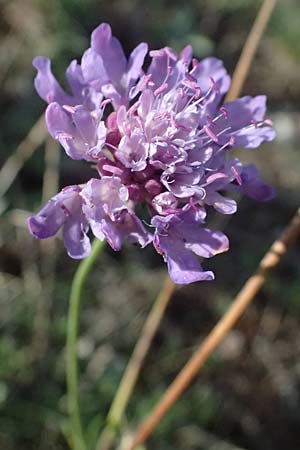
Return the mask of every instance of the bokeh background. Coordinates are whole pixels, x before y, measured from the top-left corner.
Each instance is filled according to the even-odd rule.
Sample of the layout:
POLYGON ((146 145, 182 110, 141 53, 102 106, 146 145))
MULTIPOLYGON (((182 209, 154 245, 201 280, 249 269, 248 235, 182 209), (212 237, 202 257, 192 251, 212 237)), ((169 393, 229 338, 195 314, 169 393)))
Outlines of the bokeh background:
MULTIPOLYGON (((20 152, 19 146, 46 107, 33 90, 34 71, 30 62, 36 54, 52 57, 54 71, 61 81, 69 61, 80 56, 89 43, 89 34, 101 21, 108 21, 128 52, 141 41, 147 41, 152 49, 168 45, 178 50, 190 42, 198 58, 214 55, 222 58, 231 74, 261 1, 251 0, 171 0, 107 0, 1 0, 0 8, 0 165, 10 158, 10 162, 1 173, 0 228, 0 450, 66 450, 65 341, 69 288, 77 263, 68 258, 59 239, 40 243, 31 237, 26 228, 26 217, 62 186, 85 181, 91 172, 87 164, 70 161, 51 139, 40 145, 23 164, 40 138, 39 131, 33 132, 32 141, 20 152), (14 180, 15 167, 21 169, 14 180)), ((239 212, 223 225, 231 240, 231 251, 207 262, 206 266, 216 271, 217 279, 212 283, 195 284, 178 290, 171 301, 147 359, 127 412, 124 428, 132 429, 147 413, 183 365, 197 344, 209 331, 228 306, 243 283, 256 267, 264 252, 283 228, 299 205, 300 176, 300 5, 298 0, 281 0, 278 4, 260 46, 243 91, 249 95, 268 94, 269 117, 274 121, 278 139, 255 152, 243 152, 243 160, 256 162, 262 169, 265 178, 276 187, 278 194, 275 200, 267 204, 258 204, 246 199, 241 200, 239 212)), ((300 450, 300 238, 272 275, 255 301, 188 391, 173 408, 147 445, 148 449, 169 450, 300 450)), ((80 382, 83 417, 89 445, 92 448, 145 318, 165 276, 165 268, 159 256, 150 249, 141 250, 125 245, 120 254, 106 249, 90 277, 81 314, 81 334, 79 342, 80 382)))

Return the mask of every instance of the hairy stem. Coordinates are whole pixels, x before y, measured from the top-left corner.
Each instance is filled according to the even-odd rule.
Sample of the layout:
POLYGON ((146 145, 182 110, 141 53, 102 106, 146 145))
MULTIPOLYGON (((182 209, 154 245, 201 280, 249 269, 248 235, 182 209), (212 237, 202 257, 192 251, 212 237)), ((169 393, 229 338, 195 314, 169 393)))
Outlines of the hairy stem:
POLYGON ((77 354, 77 342, 79 323, 79 316, 81 299, 86 280, 97 258, 104 247, 105 242, 96 239, 93 243, 91 253, 86 259, 82 260, 78 267, 73 279, 70 296, 67 329, 67 353, 66 357, 67 393, 68 408, 71 424, 72 443, 75 450, 86 450, 86 446, 84 441, 82 424, 80 415, 79 398, 78 373, 77 354))

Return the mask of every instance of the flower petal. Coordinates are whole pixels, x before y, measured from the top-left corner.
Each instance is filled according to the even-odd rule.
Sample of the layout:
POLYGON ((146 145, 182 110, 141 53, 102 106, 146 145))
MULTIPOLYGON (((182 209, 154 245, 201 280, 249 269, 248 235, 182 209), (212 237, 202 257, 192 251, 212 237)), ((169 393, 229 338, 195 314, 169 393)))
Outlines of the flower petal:
POLYGON ((42 99, 46 101, 47 103, 56 102, 63 104, 73 105, 74 103, 72 97, 67 94, 61 87, 52 73, 51 68, 51 62, 48 58, 39 56, 33 59, 33 65, 37 70, 38 72, 35 78, 34 82, 36 90, 42 99))
POLYGON ((87 235, 87 228, 88 228, 86 220, 82 214, 76 216, 72 216, 65 224, 63 228, 63 240, 69 256, 75 259, 81 259, 86 257, 90 254, 91 248, 90 240, 87 235))

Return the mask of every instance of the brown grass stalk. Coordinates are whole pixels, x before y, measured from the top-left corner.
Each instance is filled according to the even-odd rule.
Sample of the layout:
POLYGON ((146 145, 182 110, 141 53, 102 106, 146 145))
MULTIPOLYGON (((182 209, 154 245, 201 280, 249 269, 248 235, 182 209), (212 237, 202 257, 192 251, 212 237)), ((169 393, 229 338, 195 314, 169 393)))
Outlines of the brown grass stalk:
POLYGON ((292 242, 300 235, 300 207, 294 216, 283 232, 279 239, 275 241, 261 261, 257 270, 248 280, 238 294, 227 312, 216 325, 211 332, 198 348, 167 390, 161 399, 138 430, 128 450, 133 450, 145 442, 172 406, 190 384, 214 350, 218 347, 241 316, 263 286, 270 271, 276 267, 292 242))
MULTIPOLYGON (((194 377, 203 365, 211 353, 223 339, 247 307, 264 283, 268 272, 272 267, 272 265, 267 269, 268 264, 278 264, 281 256, 285 253, 286 249, 281 248, 282 254, 278 253, 277 256, 278 260, 274 261, 274 248, 280 247, 283 238, 286 239, 286 234, 284 233, 279 241, 276 241, 261 262, 257 271, 248 281, 239 293, 231 307, 227 313, 220 321, 213 330, 176 378, 152 412, 138 430, 128 450, 133 450, 139 445, 143 444, 155 429, 159 422, 182 393, 188 386, 194 377), (265 275, 260 273, 261 267, 264 267, 265 275)), ((264 0, 246 40, 234 72, 230 89, 225 99, 226 102, 234 100, 239 96, 249 71, 259 44, 275 6, 277 0, 264 0)), ((290 233, 293 234, 293 230, 299 228, 299 210, 286 232, 289 241, 290 237, 290 233)), ((97 450, 109 450, 110 447, 104 447, 97 450)))
POLYGON ((46 137, 46 130, 44 116, 43 114, 34 125, 26 137, 19 145, 16 150, 6 161, 2 167, 0 171, 0 199, 4 195, 12 184, 14 180, 25 163, 31 156, 34 152, 38 146, 42 144, 46 137))
POLYGON ((258 47, 272 13, 276 4, 277 0, 264 0, 264 1, 257 15, 252 28, 249 33, 246 41, 235 69, 230 89, 226 97, 226 101, 234 101, 240 94, 248 74, 255 55, 258 47))

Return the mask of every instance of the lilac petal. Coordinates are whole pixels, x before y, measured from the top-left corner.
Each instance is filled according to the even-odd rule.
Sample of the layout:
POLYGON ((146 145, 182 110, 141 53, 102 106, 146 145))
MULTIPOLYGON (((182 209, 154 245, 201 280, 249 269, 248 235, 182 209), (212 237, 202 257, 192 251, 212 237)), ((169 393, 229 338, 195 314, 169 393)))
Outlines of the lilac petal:
POLYGON ((232 125, 233 130, 237 130, 254 122, 259 122, 263 120, 266 112, 266 96, 261 95, 256 97, 246 96, 225 104, 224 107, 227 113, 227 117, 224 123, 227 123, 227 118, 232 125))
POLYGON ((33 61, 33 65, 37 70, 38 72, 35 78, 34 82, 36 90, 42 99, 48 103, 55 102, 62 104, 74 105, 74 100, 68 95, 65 92, 61 87, 53 75, 51 71, 51 62, 48 58, 42 57, 36 57, 33 61))
POLYGON ((154 90, 160 87, 166 81, 166 92, 169 92, 174 86, 179 85, 180 81, 184 78, 190 59, 191 53, 191 49, 189 46, 183 49, 180 59, 171 48, 167 47, 152 52, 152 60, 148 69, 147 74, 151 77, 151 81, 154 90))
POLYGON ((86 233, 87 231, 87 224, 86 220, 82 214, 80 215, 71 217, 65 224, 63 228, 63 240, 69 256, 75 259, 81 259, 86 257, 90 254, 91 246, 90 241, 86 233), (86 221, 86 227, 84 225, 86 221))
POLYGON ((101 90, 104 96, 107 98, 111 99, 113 105, 116 111, 120 106, 124 105, 128 105, 128 99, 125 94, 121 95, 113 84, 109 83, 103 86, 101 90))
POLYGON ((113 250, 117 251, 121 249, 123 242, 127 237, 130 243, 138 243, 143 248, 151 242, 152 238, 151 234, 146 231, 141 221, 137 217, 136 215, 123 209, 113 222, 108 216, 99 222, 95 220, 90 221, 92 230, 95 236, 101 240, 105 238, 113 250))
POLYGON ((171 213, 172 212, 176 209, 178 205, 178 201, 174 195, 170 192, 164 192, 155 196, 152 200, 152 205, 157 212, 162 215, 166 215, 171 213))
POLYGON ((126 202, 128 199, 128 189, 123 185, 118 177, 105 177, 105 176, 100 179, 91 179, 83 189, 81 194, 86 202, 83 209, 85 214, 88 219, 92 219, 99 222, 108 216, 111 220, 114 220, 116 214, 124 209, 127 209, 126 202))
POLYGON ((192 196, 201 189, 198 185, 203 174, 204 173, 202 169, 193 170, 185 166, 181 168, 171 168, 164 171, 161 177, 161 181, 167 188, 172 194, 179 198, 183 198, 192 196))
POLYGON ((149 244, 153 240, 153 236, 148 232, 146 230, 141 221, 135 215, 131 215, 130 218, 131 223, 130 228, 126 230, 128 234, 128 240, 133 243, 137 243, 143 248, 149 244))
POLYGON ((179 59, 183 61, 187 68, 191 62, 193 53, 193 49, 191 45, 186 45, 188 46, 184 47, 182 51, 180 52, 179 59))
MULTIPOLYGON (((220 129, 230 127, 230 133, 234 138, 234 146, 241 146, 247 148, 256 148, 264 141, 270 141, 274 139, 275 133, 271 126, 265 125, 263 122, 266 110, 266 96, 258 96, 254 97, 246 96, 224 105, 227 117, 220 119, 217 123, 217 127, 220 129)), ((227 138, 224 136, 224 143, 227 138)))
POLYGON ((174 166, 181 162, 185 161, 187 157, 187 153, 183 149, 176 146, 167 146, 160 144, 154 144, 154 143, 150 145, 149 151, 150 161, 149 161, 152 166, 158 169, 166 170, 170 170, 170 173, 173 173, 174 170, 174 166))
POLYGON ((268 201, 274 198, 275 194, 275 190, 270 186, 262 181, 260 178, 257 168, 253 165, 244 166, 241 176, 242 181, 241 186, 236 187, 249 197, 259 201, 268 201))
POLYGON ((153 57, 147 72, 148 75, 151 75, 151 82, 154 83, 155 88, 161 86, 163 82, 166 77, 168 69, 168 63, 170 66, 170 62, 167 54, 164 48, 159 50, 158 50, 154 57, 153 57))
POLYGON ((196 78, 202 93, 207 92, 211 86, 211 77, 218 88, 219 92, 222 96, 224 94, 228 91, 230 84, 230 78, 224 66, 222 61, 214 57, 208 57, 199 62, 196 66, 191 72, 191 75, 196 78))
POLYGON ((52 102, 47 108, 45 114, 47 127, 50 134, 54 139, 59 140, 61 135, 66 136, 66 135, 73 136, 74 130, 71 119, 67 112, 56 102, 52 102))
POLYGON ((95 88, 100 89, 101 87, 109 82, 109 78, 106 71, 102 57, 95 51, 90 48, 85 51, 82 57, 81 63, 82 71, 85 81, 89 83, 92 83, 95 88))
POLYGON ((157 234, 154 238, 154 245, 158 253, 162 254, 167 264, 169 274, 174 283, 179 284, 189 284, 193 282, 199 281, 214 280, 214 274, 210 271, 204 271, 197 257, 190 250, 186 249, 175 240, 168 238, 169 239, 159 238, 157 234))
POLYGON ((206 228, 202 228, 198 230, 197 229, 197 233, 189 234, 189 240, 191 241, 186 244, 186 248, 191 250, 197 255, 205 258, 209 258, 223 252, 227 251, 229 248, 229 241, 226 235, 220 231, 214 231, 206 228))
POLYGON ((93 117, 91 113, 82 106, 78 106, 72 116, 75 125, 80 135, 85 142, 92 143, 95 141, 96 127, 97 127, 96 123, 96 119, 93 117))
POLYGON ((78 139, 78 135, 74 126, 71 119, 70 115, 57 103, 51 103, 46 110, 46 115, 45 113, 47 127, 50 134, 54 139, 58 140, 65 150, 68 156, 76 160, 85 159, 86 153, 88 149, 83 142, 82 139, 78 139))
POLYGON ((63 227, 63 234, 66 246, 70 255, 75 258, 84 257, 89 249, 89 245, 85 233, 87 226, 87 222, 82 212, 82 200, 80 196, 81 189, 77 186, 69 186, 52 198, 38 214, 29 218, 28 223, 30 232, 36 237, 43 239, 50 237, 56 234, 61 227, 63 227))
POLYGON ((115 251, 119 251, 121 248, 123 243, 124 237, 123 233, 118 229, 117 223, 114 222, 109 219, 102 221, 101 226, 99 223, 99 229, 100 229, 111 248, 115 251))
POLYGON ((62 226, 66 219, 66 214, 64 210, 56 204, 55 200, 51 199, 41 210, 39 213, 34 216, 29 217, 28 221, 28 225, 30 233, 37 238, 42 239, 48 238, 54 236, 62 226))
POLYGON ((127 83, 129 88, 133 85, 136 80, 141 76, 142 72, 142 68, 144 61, 146 55, 148 51, 148 45, 145 43, 141 43, 134 49, 130 55, 127 65, 127 83))
POLYGON ((188 284, 199 281, 209 281, 214 279, 214 275, 212 271, 203 271, 203 269, 197 258, 190 252, 185 251, 178 253, 172 248, 170 248, 166 260, 170 277, 174 283, 179 284, 188 284))
POLYGON ((234 132, 235 146, 242 147, 250 149, 254 149, 260 146, 262 142, 266 141, 269 142, 273 140, 276 136, 274 129, 269 126, 260 126, 256 127, 252 126, 247 129, 241 130, 235 133, 234 132))
POLYGON ((142 93, 139 99, 140 105, 138 109, 139 116, 144 120, 148 117, 147 116, 151 111, 153 104, 154 100, 154 96, 153 91, 149 90, 151 89, 147 89, 142 92, 142 93))
POLYGON ((98 126, 96 130, 96 142, 94 146, 87 151, 88 155, 93 159, 99 159, 100 154, 106 142, 107 133, 107 129, 103 121, 101 121, 98 126))
POLYGON ((211 205, 219 212, 222 214, 234 214, 237 210, 237 204, 235 200, 228 198, 223 196, 217 192, 212 192, 207 194, 204 200, 206 204, 211 205))
POLYGON ((95 29, 92 33, 91 38, 91 47, 94 51, 100 55, 103 61, 104 66, 109 79, 114 83, 119 83, 122 77, 126 70, 126 59, 122 47, 120 43, 116 38, 112 36, 112 32, 110 27, 107 23, 103 23, 95 29))
POLYGON ((124 238, 128 238, 129 242, 134 243, 138 243, 143 249, 147 245, 152 241, 152 235, 148 232, 146 230, 144 226, 138 217, 133 213, 126 211, 122 211, 116 223, 117 227, 124 238))
POLYGON ((79 160, 84 159, 89 161, 93 159, 93 151, 98 154, 105 142, 106 130, 102 121, 97 124, 97 120, 93 117, 92 113, 81 106, 76 107, 74 113, 71 114, 66 112, 58 103, 51 103, 46 110, 46 121, 49 132, 53 138, 59 141, 65 150, 68 156, 75 160, 79 160))
POLYGON ((208 163, 208 161, 212 158, 214 151, 212 147, 206 147, 202 149, 195 149, 189 150, 187 160, 187 164, 190 166, 199 166, 208 163))
POLYGON ((181 284, 187 284, 195 281, 206 280, 210 280, 214 278, 213 272, 204 272, 195 254, 206 257, 210 257, 216 254, 228 250, 228 238, 221 232, 209 230, 202 227, 205 217, 205 212, 203 208, 199 208, 188 206, 179 212, 165 217, 155 216, 152 218, 151 223, 156 229, 153 243, 158 252, 162 254, 168 265, 170 275, 174 282, 181 284))
POLYGON ((147 165, 146 159, 148 155, 147 146, 143 136, 138 134, 134 134, 130 137, 124 136, 120 141, 118 149, 115 154, 119 161, 123 163, 125 167, 129 168, 133 171, 141 171, 145 169, 147 165))
POLYGON ((81 66, 78 64, 76 60, 73 60, 69 65, 66 71, 66 77, 70 86, 72 90, 73 95, 77 98, 81 96, 81 92, 84 86, 85 86, 85 82, 84 80, 81 66))

